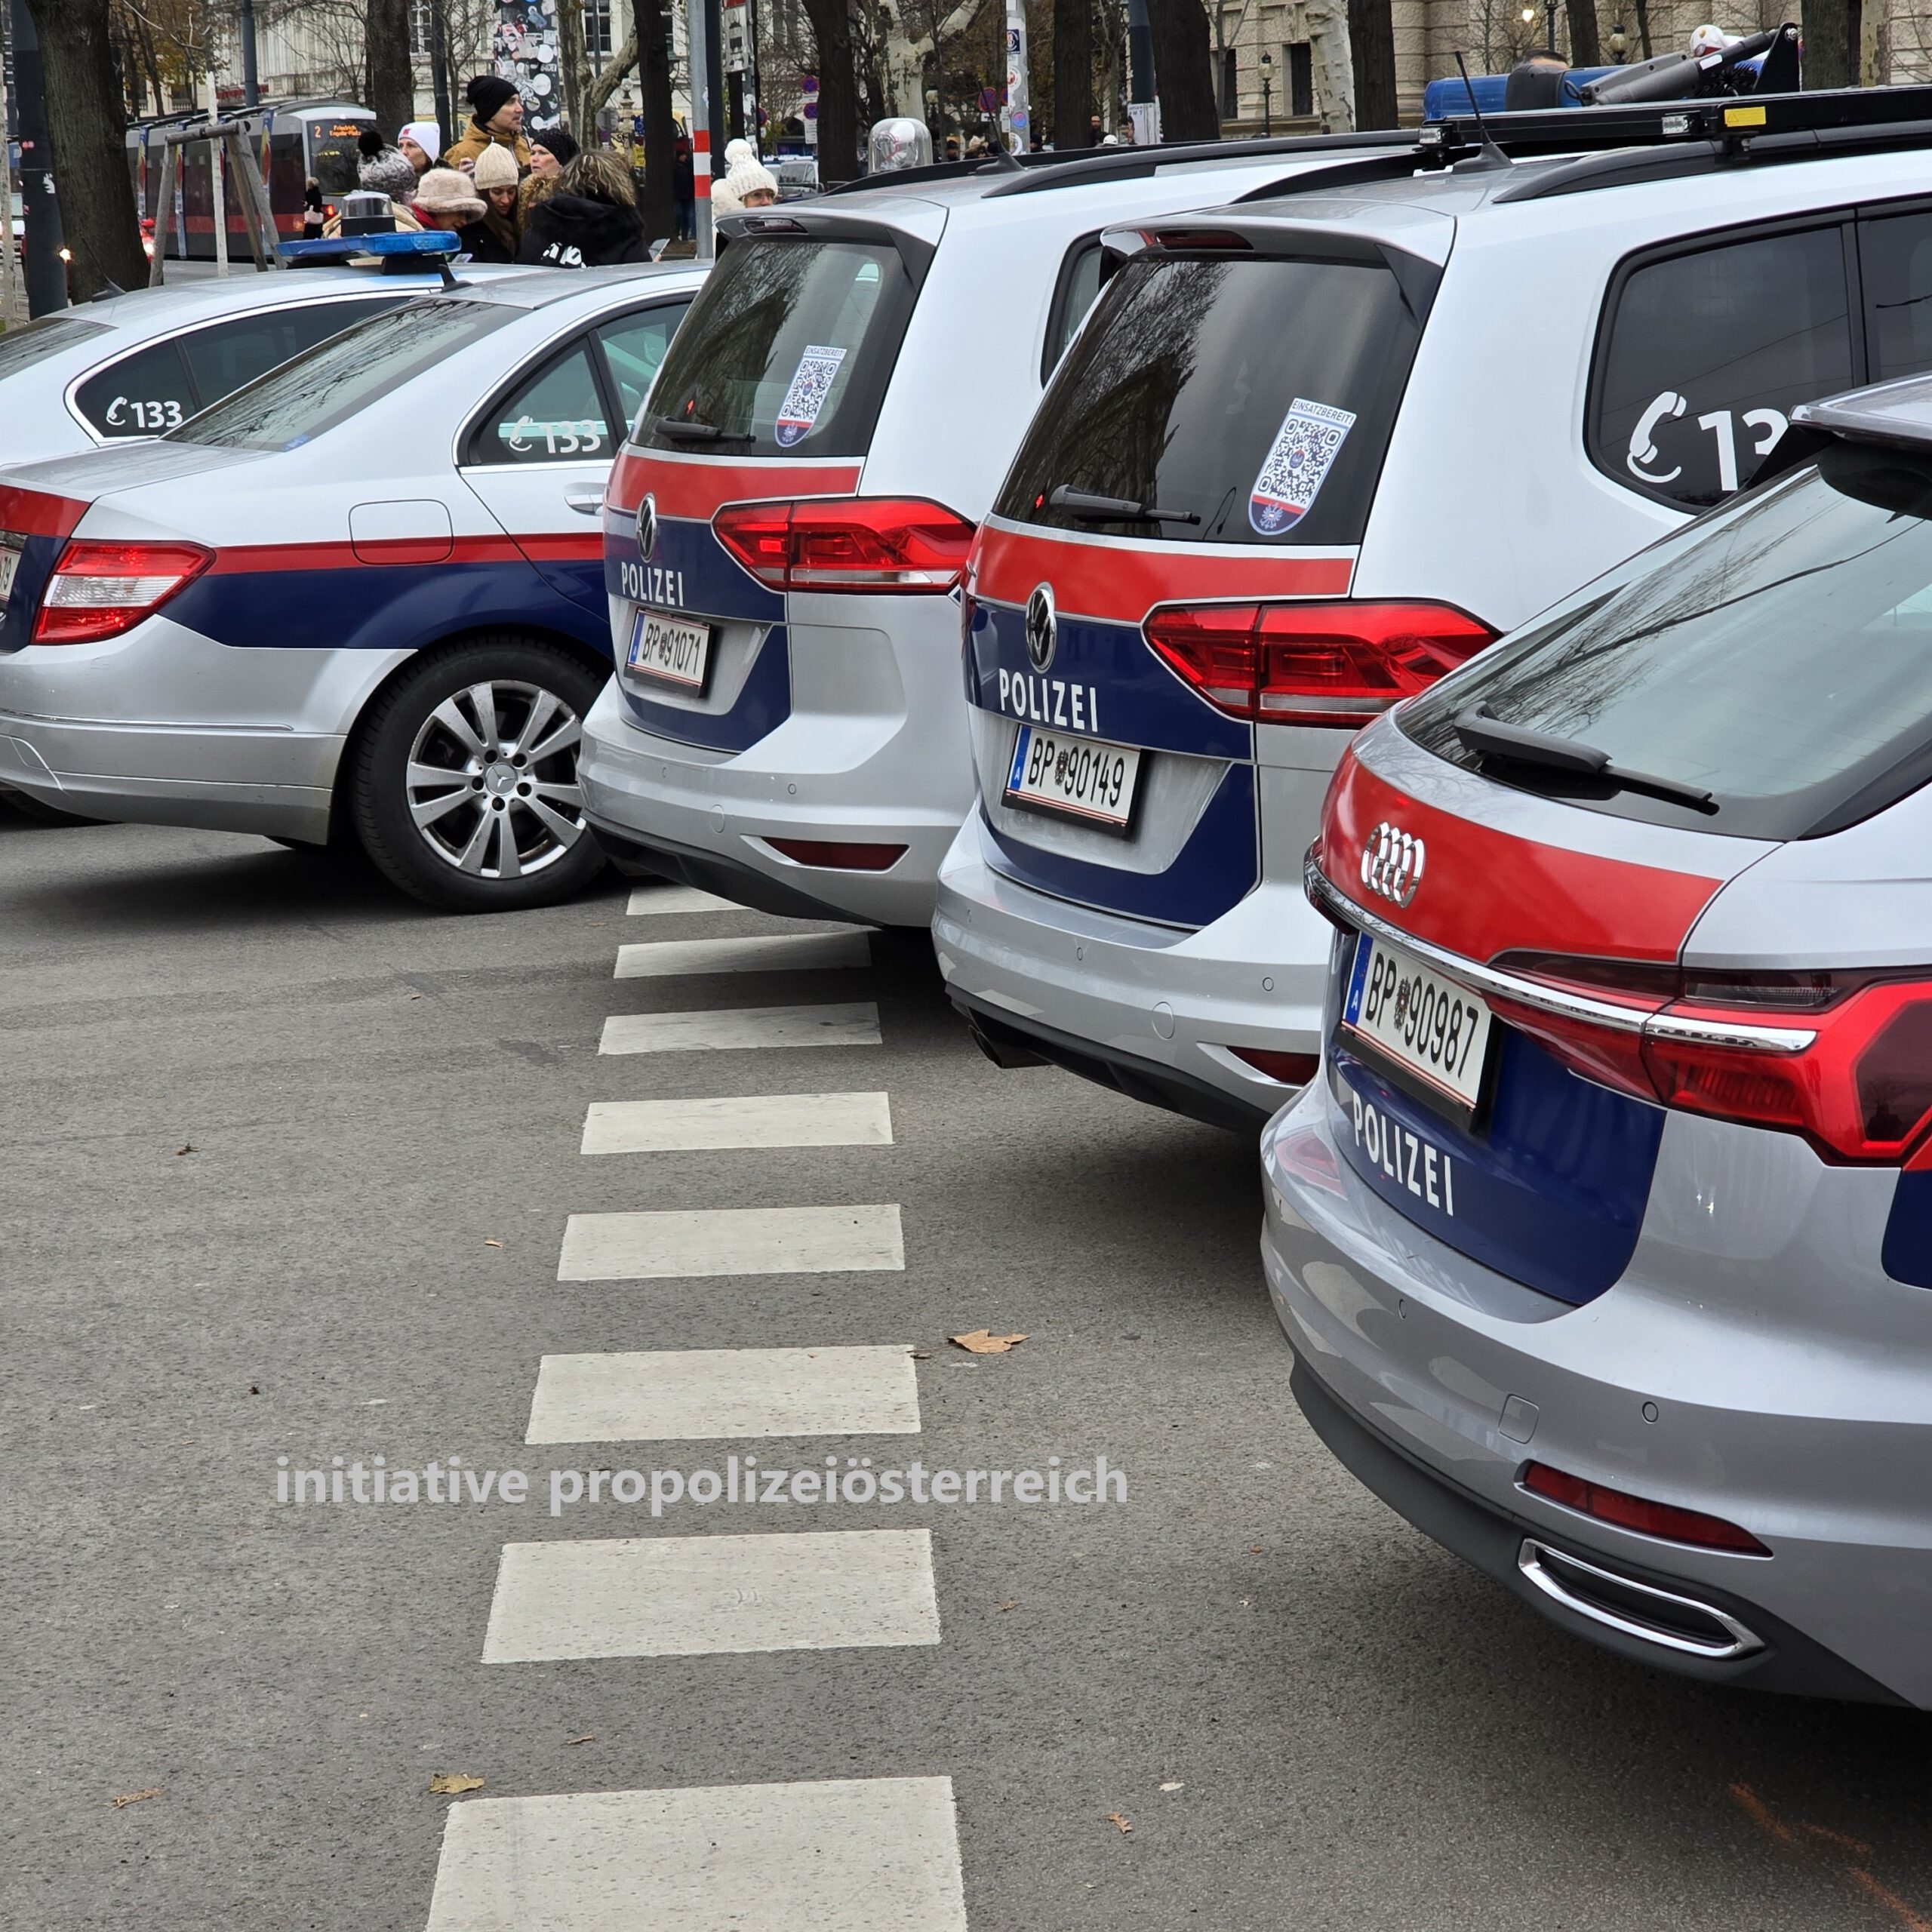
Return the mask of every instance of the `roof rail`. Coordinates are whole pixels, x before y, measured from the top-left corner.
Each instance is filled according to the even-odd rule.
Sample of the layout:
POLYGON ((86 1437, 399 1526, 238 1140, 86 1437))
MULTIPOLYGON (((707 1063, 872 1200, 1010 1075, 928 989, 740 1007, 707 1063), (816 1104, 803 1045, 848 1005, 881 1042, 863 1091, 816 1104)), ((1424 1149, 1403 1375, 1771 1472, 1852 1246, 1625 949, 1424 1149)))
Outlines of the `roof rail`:
POLYGON ((989 191, 989 198, 1042 192, 1099 180, 1129 180, 1150 176, 1161 168, 1191 163, 1293 157, 1305 154, 1398 147, 1411 154, 1413 136, 1402 130, 1370 130, 1342 134, 1155 144, 1085 150, 1075 155, 1048 157, 1058 165, 1003 183, 989 191))
POLYGON ((1048 168, 1063 158, 1048 152, 1014 154, 1008 151, 1008 165, 986 157, 975 156, 956 161, 935 162, 921 168, 887 171, 861 176, 823 188, 818 198, 840 195, 903 185, 917 185, 965 179, 981 174, 996 177, 1010 175, 1016 167, 1023 169, 1048 168))

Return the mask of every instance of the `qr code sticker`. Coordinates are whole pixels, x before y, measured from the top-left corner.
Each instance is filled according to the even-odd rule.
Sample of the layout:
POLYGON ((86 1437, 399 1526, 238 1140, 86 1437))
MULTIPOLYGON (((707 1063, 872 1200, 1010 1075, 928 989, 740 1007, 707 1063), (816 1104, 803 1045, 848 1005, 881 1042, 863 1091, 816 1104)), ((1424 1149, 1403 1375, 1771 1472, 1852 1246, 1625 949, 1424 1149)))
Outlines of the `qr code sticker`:
POLYGON ((780 447, 792 447, 801 441, 812 429, 847 351, 841 346, 808 346, 803 352, 778 412, 774 426, 774 439, 780 447))
POLYGON ((1250 498, 1249 515, 1251 528, 1263 536, 1276 536, 1300 520, 1312 505, 1356 417, 1354 413, 1298 397, 1293 402, 1265 459, 1250 498))

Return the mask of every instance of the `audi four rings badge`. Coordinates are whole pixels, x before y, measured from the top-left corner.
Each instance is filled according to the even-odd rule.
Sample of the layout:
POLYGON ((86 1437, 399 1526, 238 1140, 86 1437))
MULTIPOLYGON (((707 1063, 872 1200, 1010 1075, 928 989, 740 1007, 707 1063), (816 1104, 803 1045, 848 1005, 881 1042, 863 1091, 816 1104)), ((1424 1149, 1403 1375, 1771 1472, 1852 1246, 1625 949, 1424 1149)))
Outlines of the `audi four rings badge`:
POLYGON ((1386 820, 1376 826, 1364 844, 1361 866, 1361 881, 1366 888, 1404 909, 1414 899, 1423 873, 1426 858, 1425 844, 1386 820))
POLYGON ((1026 609, 1024 623, 1025 642, 1029 661, 1035 672, 1045 672, 1053 660, 1057 642, 1057 622, 1052 592, 1050 584, 1042 582, 1031 593, 1026 609))
POLYGON ((636 514, 635 528, 640 561, 649 561, 653 555, 657 536, 657 511, 654 493, 647 492, 640 503, 636 514))

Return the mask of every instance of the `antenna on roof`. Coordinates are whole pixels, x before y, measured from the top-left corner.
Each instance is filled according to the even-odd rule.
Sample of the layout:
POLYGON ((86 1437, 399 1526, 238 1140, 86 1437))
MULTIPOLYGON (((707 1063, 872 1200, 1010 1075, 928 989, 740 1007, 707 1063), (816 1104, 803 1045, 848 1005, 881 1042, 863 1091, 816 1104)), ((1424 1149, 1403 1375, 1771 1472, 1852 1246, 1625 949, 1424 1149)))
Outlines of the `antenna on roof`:
POLYGON ((1469 99, 1470 109, 1481 141, 1480 156, 1467 165, 1472 171, 1511 167, 1514 165, 1489 134, 1477 101, 1463 54, 1459 48, 1454 56, 1469 99))

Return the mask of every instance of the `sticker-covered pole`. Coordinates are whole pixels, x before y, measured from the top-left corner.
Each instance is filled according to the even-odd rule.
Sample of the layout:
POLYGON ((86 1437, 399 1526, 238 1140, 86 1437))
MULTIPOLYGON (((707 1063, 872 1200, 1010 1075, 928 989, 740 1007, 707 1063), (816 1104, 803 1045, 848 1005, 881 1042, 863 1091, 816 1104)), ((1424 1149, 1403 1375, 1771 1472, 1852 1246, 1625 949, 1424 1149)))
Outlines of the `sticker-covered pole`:
POLYGON ((709 92, 709 60, 706 45, 708 0, 687 0, 688 48, 694 202, 695 253, 699 259, 710 259, 715 254, 711 202, 711 135, 709 92))
POLYGON ((1006 110, 1002 119, 1014 150, 1024 152, 1030 148, 1030 115, 1026 21, 1024 0, 1006 0, 1006 110))

